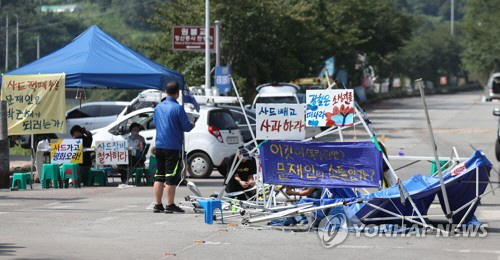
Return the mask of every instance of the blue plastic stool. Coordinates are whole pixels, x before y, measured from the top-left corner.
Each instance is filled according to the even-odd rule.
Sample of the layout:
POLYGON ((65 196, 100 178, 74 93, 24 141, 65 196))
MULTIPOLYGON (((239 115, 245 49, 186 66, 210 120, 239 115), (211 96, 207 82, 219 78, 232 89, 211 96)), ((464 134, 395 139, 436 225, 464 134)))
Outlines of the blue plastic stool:
POLYGON ((223 224, 223 218, 222 205, 221 200, 198 200, 199 204, 203 207, 204 211, 205 221, 206 224, 213 224, 214 210, 218 208, 221 212, 221 220, 223 224))

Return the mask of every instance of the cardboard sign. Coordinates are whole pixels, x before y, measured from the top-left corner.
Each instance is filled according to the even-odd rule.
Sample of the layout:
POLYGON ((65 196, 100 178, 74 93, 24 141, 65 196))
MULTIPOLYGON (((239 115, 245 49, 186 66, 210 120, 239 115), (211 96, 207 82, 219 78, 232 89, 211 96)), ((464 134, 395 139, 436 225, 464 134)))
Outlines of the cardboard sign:
POLYGON ((82 139, 51 139, 50 142, 50 147, 51 151, 50 156, 51 160, 51 164, 62 164, 66 163, 81 164, 83 161, 83 156, 82 151, 83 147, 83 143, 82 139))
POLYGON ((307 107, 306 112, 306 120, 307 126, 319 127, 326 126, 330 127, 333 126, 341 126, 352 125, 354 122, 354 93, 352 89, 337 89, 333 90, 306 90, 306 103, 307 107))
POLYGON ((58 133, 66 133, 65 112, 65 73, 61 74, 14 75, 4 75, 2 79, 2 100, 6 101, 7 105, 7 113, 8 135, 14 135, 35 134, 58 133))
POLYGON ((256 104, 256 125, 257 139, 266 140, 303 140, 305 137, 304 104, 256 104))
POLYGON ((96 163, 99 165, 128 165, 128 158, 127 141, 96 141, 96 163))

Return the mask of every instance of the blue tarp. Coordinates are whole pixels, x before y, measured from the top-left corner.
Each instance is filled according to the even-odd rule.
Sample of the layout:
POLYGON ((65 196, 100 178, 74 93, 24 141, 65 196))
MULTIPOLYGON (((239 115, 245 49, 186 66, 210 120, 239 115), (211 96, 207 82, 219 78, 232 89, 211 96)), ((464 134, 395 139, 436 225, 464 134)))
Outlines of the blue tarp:
POLYGON ((68 44, 62 48, 25 66, 7 73, 5 75, 47 74, 54 73, 66 73, 66 87, 70 88, 85 87, 96 87, 100 88, 105 87, 125 89, 158 89, 163 90, 168 82, 173 80, 179 83, 182 88, 184 85, 184 80, 181 74, 173 70, 164 67, 146 58, 117 41, 103 31, 98 27, 94 25, 81 34, 68 44))
MULTIPOLYGON (((476 151, 473 156, 465 162, 465 168, 462 174, 454 176, 448 171, 443 173, 443 177, 447 193, 451 211, 455 211, 476 197, 476 167, 478 170, 479 176, 478 195, 483 194, 486 188, 488 179, 488 174, 493 166, 481 151, 476 151)), ((400 192, 398 186, 393 186, 374 193, 358 196, 343 192, 335 192, 333 198, 315 199, 307 199, 301 202, 314 202, 316 206, 342 202, 349 202, 361 199, 366 200, 373 204, 397 214, 401 214, 405 216, 417 216, 416 212, 408 201, 404 204, 400 202, 400 192)), ((436 195, 438 195, 443 212, 446 212, 441 192, 440 181, 438 177, 432 177, 418 174, 403 182, 404 185, 422 215, 426 214, 436 195)), ((393 217, 393 216, 379 210, 375 210, 370 206, 363 203, 358 204, 354 204, 344 209, 348 219, 355 217, 366 223, 372 223, 372 221, 363 221, 364 217, 368 218, 393 217)), ((453 216, 453 223, 459 223, 469 207, 465 208, 453 216)), ((477 206, 477 203, 473 206, 469 216, 465 219, 465 223, 469 222, 472 218, 477 206)), ((380 223, 401 223, 400 219, 393 221, 374 221, 380 223)), ((334 215, 337 211, 331 211, 334 215)), ((319 216, 323 215, 318 213, 319 216)))

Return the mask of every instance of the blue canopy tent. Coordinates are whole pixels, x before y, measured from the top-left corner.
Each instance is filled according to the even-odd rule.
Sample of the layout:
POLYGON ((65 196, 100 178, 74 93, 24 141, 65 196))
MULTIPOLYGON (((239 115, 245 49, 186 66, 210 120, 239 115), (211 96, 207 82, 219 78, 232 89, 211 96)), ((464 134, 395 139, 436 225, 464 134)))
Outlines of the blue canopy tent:
POLYGON ((5 74, 6 75, 46 74, 57 73, 66 73, 66 88, 73 88, 85 87, 106 88, 131 89, 155 89, 164 90, 167 82, 172 81, 177 81, 182 89, 184 85, 184 79, 182 75, 175 71, 164 67, 148 59, 122 44, 107 34, 98 27, 93 25, 64 47, 52 53, 29 64, 5 74))

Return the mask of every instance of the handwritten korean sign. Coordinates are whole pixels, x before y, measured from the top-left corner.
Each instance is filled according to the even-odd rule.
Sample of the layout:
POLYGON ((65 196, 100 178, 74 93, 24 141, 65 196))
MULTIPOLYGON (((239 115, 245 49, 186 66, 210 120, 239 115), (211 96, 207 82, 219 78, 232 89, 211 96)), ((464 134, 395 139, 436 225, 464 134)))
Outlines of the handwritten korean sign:
POLYGON ((307 106, 306 111, 306 120, 307 126, 341 126, 352 125, 354 122, 354 93, 352 89, 337 89, 333 90, 306 90, 306 102, 307 106))
POLYGON ((50 147, 51 151, 50 156, 51 160, 51 164, 59 164, 70 163, 79 164, 83 162, 83 157, 82 153, 83 143, 82 139, 51 139, 50 142, 50 147))
POLYGON ((65 112, 65 74, 40 74, 38 75, 4 75, 2 79, 2 100, 6 101, 7 105, 7 112, 8 134, 11 135, 36 134, 53 133, 66 133, 65 112))
POLYGON ((126 141, 96 141, 96 163, 99 165, 119 165, 128 164, 128 153, 126 141))
POLYGON ((260 148, 260 156, 264 183, 271 184, 304 187, 379 187, 382 173, 382 157, 381 153, 372 142, 344 142, 340 143, 326 142, 271 141, 262 144, 260 148))
POLYGON ((303 140, 305 137, 304 104, 256 104, 256 125, 257 139, 278 140, 303 140))

